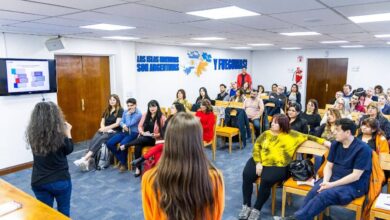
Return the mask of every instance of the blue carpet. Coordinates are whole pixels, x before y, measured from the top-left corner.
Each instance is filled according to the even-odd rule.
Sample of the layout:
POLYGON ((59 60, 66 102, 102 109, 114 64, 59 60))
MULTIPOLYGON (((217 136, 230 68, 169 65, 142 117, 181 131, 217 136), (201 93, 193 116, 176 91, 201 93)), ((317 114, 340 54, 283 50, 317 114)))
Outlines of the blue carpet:
MULTIPOLYGON (((129 219, 136 220, 143 219, 140 188, 140 178, 135 178, 132 172, 119 173, 117 169, 110 168, 100 171, 81 172, 72 162, 81 157, 84 151, 79 151, 73 153, 68 157, 73 186, 71 205, 71 215, 72 219, 81 220, 88 220, 92 219, 101 220, 122 220, 129 219)), ((215 164, 223 173, 226 188, 225 197, 225 209, 223 219, 228 220, 235 220, 241 208, 242 200, 241 183, 242 185, 242 171, 246 162, 251 156, 252 145, 248 144, 246 148, 242 150, 238 149, 238 144, 234 144, 232 154, 229 154, 227 147, 218 149, 216 155, 216 160, 215 164)), ((31 169, 27 169, 22 171, 4 176, 2 178, 28 193, 33 195, 30 185, 31 169)), ((355 219, 354 213, 348 210, 338 207, 331 207, 331 218, 338 220, 348 220, 355 219)), ((303 201, 303 197, 293 196, 293 202, 292 206, 287 206, 286 211, 287 215, 291 214, 299 208, 303 201)), ((262 212, 262 220, 272 220, 270 199, 264 206, 262 212)), ((281 198, 282 188, 277 189, 276 215, 280 215, 281 209, 281 198)), ((211 150, 208 148, 204 150, 211 159, 211 150)), ((253 204, 255 199, 255 191, 254 189, 253 200, 253 204)), ((78 150, 84 146, 78 146, 78 150)))

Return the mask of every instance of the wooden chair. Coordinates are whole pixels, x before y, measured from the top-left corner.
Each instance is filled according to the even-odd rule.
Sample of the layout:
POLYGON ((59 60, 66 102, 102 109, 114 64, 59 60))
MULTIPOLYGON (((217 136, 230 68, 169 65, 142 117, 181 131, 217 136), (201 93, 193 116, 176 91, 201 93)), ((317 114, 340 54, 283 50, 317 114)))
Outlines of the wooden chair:
POLYGON ((320 115, 322 119, 326 113, 327 110, 325 109, 318 109, 318 112, 320 115))
MULTIPOLYGON (((375 207, 376 203, 376 199, 371 208, 370 213, 370 220, 374 220, 375 218, 384 219, 390 219, 390 210, 386 210, 378 208, 375 207)), ((384 170, 390 171, 390 154, 383 154, 383 153, 379 155, 381 168, 384 170)), ((390 185, 390 177, 387 182, 387 192, 389 195, 390 185)))
MULTIPOLYGON (((266 109, 266 107, 274 108, 276 106, 275 103, 269 102, 264 105, 266 109)), ((268 115, 268 122, 271 123, 272 122, 272 118, 274 117, 268 115)))
MULTIPOLYGON (((222 119, 221 126, 216 126, 216 138, 219 137, 225 137, 229 139, 229 154, 231 154, 232 148, 232 139, 233 137, 238 135, 239 137, 240 150, 241 149, 242 149, 241 135, 239 129, 237 128, 231 127, 227 127, 223 126, 223 121, 222 119)), ((223 107, 242 108, 243 108, 243 103, 232 102, 220 101, 216 101, 215 106, 223 107)))
POLYGON ((390 119, 390 115, 384 115, 384 117, 388 119, 389 121, 390 119))
MULTIPOLYGON (((277 185, 279 184, 274 184, 271 189, 271 213, 274 217, 275 214, 276 200, 276 195, 277 185)), ((256 181, 256 196, 258 193, 258 189, 260 185, 261 181, 261 180, 260 176, 256 181)))
POLYGON ((326 103, 325 108, 326 111, 331 108, 334 108, 334 105, 332 104, 327 104, 326 103))
MULTIPOLYGON (((304 196, 306 196, 309 191, 310 191, 312 187, 311 186, 301 185, 297 185, 296 181, 294 181, 291 177, 283 184, 282 203, 282 212, 281 216, 285 218, 285 209, 286 203, 287 193, 299 195, 304 196)), ((306 141, 300 145, 296 151, 296 153, 309 154, 320 156, 323 156, 328 150, 328 148, 322 145, 312 141, 306 141)))
MULTIPOLYGON (((165 107, 160 107, 161 112, 167 117, 168 117, 167 112, 167 108, 165 107)), ((169 109, 169 108, 168 107, 168 109, 169 109)))
MULTIPOLYGON (((135 146, 130 146, 128 150, 127 162, 128 170, 132 170, 132 164, 131 164, 133 160, 135 151, 135 146)), ((142 155, 143 155, 151 148, 155 146, 153 146, 146 146, 142 148, 142 155)))

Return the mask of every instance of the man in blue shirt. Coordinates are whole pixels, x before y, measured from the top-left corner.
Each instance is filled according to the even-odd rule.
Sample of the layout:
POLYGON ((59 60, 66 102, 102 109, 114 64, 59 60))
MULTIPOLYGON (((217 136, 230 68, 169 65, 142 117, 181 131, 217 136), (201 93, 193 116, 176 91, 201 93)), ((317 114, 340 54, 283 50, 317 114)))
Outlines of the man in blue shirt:
POLYGON ((124 145, 137 138, 139 134, 138 130, 138 126, 140 119, 141 121, 142 114, 136 107, 136 99, 130 98, 126 101, 128 110, 124 112, 120 124, 122 131, 116 134, 111 138, 107 142, 107 146, 113 153, 118 160, 119 160, 120 164, 119 170, 122 172, 126 171, 128 149, 122 150, 117 150, 117 144, 124 145))
POLYGON ((329 153, 328 161, 324 169, 324 177, 315 183, 314 187, 307 195, 301 208, 291 216, 284 219, 311 220, 329 206, 334 205, 347 205, 356 198, 360 197, 368 192, 369 180, 371 174, 372 162, 372 152, 369 146, 360 140, 354 137, 356 130, 356 125, 352 120, 345 118, 336 121, 335 137, 336 141, 332 143, 329 153))

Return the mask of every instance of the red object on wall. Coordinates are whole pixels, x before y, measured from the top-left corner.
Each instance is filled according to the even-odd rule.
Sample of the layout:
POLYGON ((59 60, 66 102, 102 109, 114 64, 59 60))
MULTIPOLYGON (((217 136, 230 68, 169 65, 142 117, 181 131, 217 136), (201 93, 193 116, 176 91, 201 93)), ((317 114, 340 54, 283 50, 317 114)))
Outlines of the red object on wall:
POLYGON ((302 84, 303 72, 300 67, 297 67, 294 73, 293 79, 295 84, 299 85, 300 87, 302 84))

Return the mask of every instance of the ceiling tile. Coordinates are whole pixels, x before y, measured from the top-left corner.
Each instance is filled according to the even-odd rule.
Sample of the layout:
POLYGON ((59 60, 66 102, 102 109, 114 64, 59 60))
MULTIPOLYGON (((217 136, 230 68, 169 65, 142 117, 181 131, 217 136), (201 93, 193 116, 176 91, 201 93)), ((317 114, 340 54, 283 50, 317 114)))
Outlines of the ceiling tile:
POLYGON ((55 33, 60 35, 65 34, 74 33, 85 32, 85 30, 79 28, 75 28, 57 25, 47 24, 32 22, 21 22, 23 23, 11 24, 13 25, 8 25, 9 27, 24 28, 40 30, 46 31, 50 33, 55 33))
POLYGON ((163 9, 147 6, 136 4, 129 3, 124 5, 118 6, 109 7, 101 9, 95 11, 106 13, 106 14, 117 15, 134 18, 163 22, 172 23, 179 23, 191 21, 202 20, 206 19, 196 16, 190 15, 183 13, 175 12, 163 9))
POLYGON ((20 21, 29 21, 44 18, 45 16, 36 15, 24 13, 14 12, 4 11, 0 11, 0 18, 3 19, 10 19, 20 21))
POLYGON ((5 10, 17 12, 21 12, 40 15, 54 16, 71 13, 78 12, 79 10, 56 6, 40 3, 30 2, 18 0, 1 0, 0 9, 1 10, 5 10))
POLYGON ((327 5, 331 7, 343 6, 352 5, 366 4, 379 2, 383 2, 385 0, 319 0, 322 2, 327 5))
MULTIPOLYGON (((39 2, 52 5, 63 6, 71 8, 79 9, 84 10, 91 10, 93 9, 122 4, 126 3, 126 1, 118 0, 34 0, 34 2, 39 2)), ((133 0, 136 1, 138 0, 133 0)))
POLYGON ((72 19, 68 19, 59 17, 52 17, 50 18, 40 19, 35 21, 35 22, 40 23, 56 25, 64 26, 77 27, 90 24, 92 22, 86 21, 72 19))
POLYGON ((340 7, 336 7, 335 10, 336 10, 342 14, 347 17, 373 14, 382 13, 390 13, 390 0, 386 2, 369 4, 361 5, 350 6, 340 7))
POLYGON ((242 8, 264 14, 270 14, 288 12, 308 10, 326 8, 321 4, 312 0, 221 0, 221 1, 229 3, 242 8))
POLYGON ((291 26, 291 24, 272 18, 268 16, 255 16, 251 17, 247 17, 232 19, 226 19, 225 21, 232 24, 236 24, 248 27, 259 29, 270 29, 283 28, 287 28, 291 26))
POLYGON ((310 30, 324 34, 344 33, 355 33, 364 32, 364 30, 356 24, 342 24, 340 25, 334 25, 316 26, 310 27, 310 30))
POLYGON ((187 23, 190 26, 206 29, 215 31, 216 32, 226 31, 227 32, 244 32, 249 31, 254 29, 250 28, 235 24, 233 24, 220 20, 207 20, 205 21, 199 21, 187 23))
POLYGON ((224 7, 232 6, 232 4, 226 3, 220 1, 212 0, 206 0, 186 1, 182 1, 162 0, 145 0, 139 3, 140 4, 147 5, 155 7, 160 8, 166 9, 179 12, 185 12, 201 10, 217 8, 224 7))
POLYGON ((0 19, 0 25, 6 25, 13 24, 21 22, 20 21, 5 19, 0 19))
POLYGON ((364 23, 358 25, 361 27, 361 28, 370 32, 380 32, 378 31, 390 32, 390 20, 389 22, 385 22, 369 23, 364 23))

